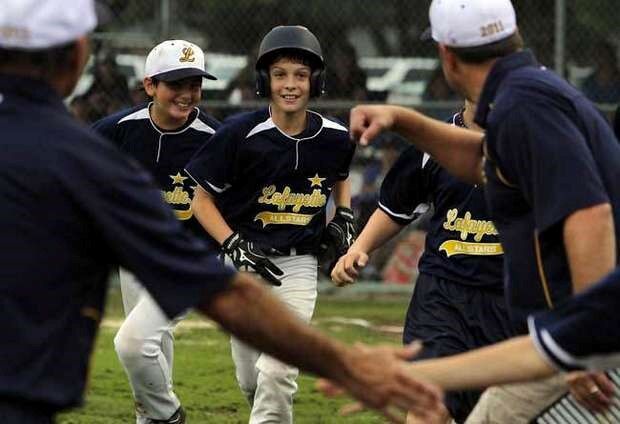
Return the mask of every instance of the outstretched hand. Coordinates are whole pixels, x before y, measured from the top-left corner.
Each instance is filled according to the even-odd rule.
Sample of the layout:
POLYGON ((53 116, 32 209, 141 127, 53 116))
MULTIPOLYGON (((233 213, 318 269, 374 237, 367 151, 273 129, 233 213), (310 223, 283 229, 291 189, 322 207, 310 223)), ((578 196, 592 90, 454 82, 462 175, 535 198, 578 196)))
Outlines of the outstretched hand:
POLYGON ((359 251, 351 251, 340 257, 333 269, 331 275, 332 282, 339 287, 354 283, 359 275, 359 269, 363 268, 367 265, 369 257, 366 253, 359 251))
POLYGON ((359 144, 364 146, 367 145, 383 131, 391 129, 395 122, 396 109, 394 107, 385 105, 361 105, 352 109, 350 113, 350 132, 351 136, 354 140, 358 140, 359 144))
POLYGON ((407 361, 416 355, 420 349, 420 345, 412 345, 402 348, 383 346, 372 347, 357 343, 352 350, 349 362, 350 370, 352 375, 339 384, 321 378, 317 383, 317 389, 327 396, 336 396, 348 393, 360 401, 362 405, 379 411, 391 421, 397 423, 403 423, 408 411, 412 411, 418 416, 422 418, 434 416, 435 412, 443 407, 441 402, 442 394, 440 389, 435 386, 415 379, 410 371, 407 361))

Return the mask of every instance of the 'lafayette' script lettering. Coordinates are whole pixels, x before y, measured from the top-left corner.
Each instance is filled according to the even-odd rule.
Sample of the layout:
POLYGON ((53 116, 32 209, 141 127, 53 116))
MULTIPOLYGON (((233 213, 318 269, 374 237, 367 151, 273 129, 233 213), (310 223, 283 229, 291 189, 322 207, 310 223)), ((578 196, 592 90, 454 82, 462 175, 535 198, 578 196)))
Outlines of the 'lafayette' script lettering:
POLYGON ((322 194, 320 189, 314 189, 311 194, 303 193, 292 193, 290 187, 286 185, 282 192, 278 192, 275 185, 270 185, 262 189, 262 196, 259 197, 258 202, 262 204, 273 205, 277 206, 279 211, 283 211, 288 206, 293 206, 292 211, 295 212, 299 212, 302 207, 321 207, 325 205, 327 201, 327 197, 323 194, 322 194))
POLYGON ((184 191, 182 187, 176 186, 173 191, 163 191, 163 196, 165 200, 168 204, 175 205, 180 205, 191 204, 191 198, 188 192, 184 191))
POLYGON ((462 240, 466 240, 469 234, 474 234, 474 240, 479 242, 484 235, 497 235, 498 233, 492 221, 484 220, 473 220, 470 211, 466 212, 463 218, 458 218, 458 209, 454 208, 449 210, 446 215, 446 220, 443 225, 443 228, 447 230, 460 232, 460 236, 462 240))

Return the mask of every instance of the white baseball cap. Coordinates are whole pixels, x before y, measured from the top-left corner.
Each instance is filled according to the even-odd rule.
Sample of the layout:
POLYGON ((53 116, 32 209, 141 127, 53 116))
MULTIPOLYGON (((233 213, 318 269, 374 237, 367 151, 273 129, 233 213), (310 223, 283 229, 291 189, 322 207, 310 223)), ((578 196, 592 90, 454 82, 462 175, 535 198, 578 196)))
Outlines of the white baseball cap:
POLYGON ((201 48, 190 42, 183 40, 167 40, 154 47, 147 56, 145 64, 145 76, 165 81, 172 81, 193 76, 201 76, 215 81, 217 78, 206 72, 204 54, 201 48))
POLYGON ((93 0, 45 0, 1 0, 0 11, 0 47, 9 49, 26 50, 34 50, 50 48, 68 43, 92 31, 97 26, 97 19, 93 0))
POLYGON ((429 15, 431 26, 431 36, 437 42, 450 47, 475 47, 490 44, 506 38, 514 34, 517 30, 516 16, 514 8, 510 0, 433 0, 429 10, 429 15))

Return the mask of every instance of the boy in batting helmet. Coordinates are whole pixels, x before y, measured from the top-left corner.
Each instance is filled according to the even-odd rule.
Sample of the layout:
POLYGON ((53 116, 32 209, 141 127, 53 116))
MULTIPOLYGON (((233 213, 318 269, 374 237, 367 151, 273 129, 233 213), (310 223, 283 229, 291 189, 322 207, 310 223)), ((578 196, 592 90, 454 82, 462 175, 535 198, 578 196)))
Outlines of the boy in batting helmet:
MULTIPOLYGON (((337 251, 345 251, 354 240, 355 232, 350 204, 348 172, 354 149, 346 128, 339 123, 307 109, 310 98, 320 96, 323 90, 325 67, 319 42, 309 30, 300 26, 279 26, 270 31, 262 41, 256 63, 256 83, 258 95, 269 99, 269 106, 254 112, 244 113, 225 122, 216 133, 187 166, 187 172, 199 185, 193 203, 194 212, 209 234, 219 242, 228 260, 239 269, 254 271, 272 285, 272 290, 304 321, 310 321, 314 310, 317 292, 317 255, 321 245, 335 245, 337 251), (326 229, 326 206, 332 191, 337 208, 336 215, 326 229)), ((299 370, 232 338, 232 352, 240 388, 252 406, 250 423, 272 422, 292 423, 292 400, 297 388, 296 379, 299 370)))

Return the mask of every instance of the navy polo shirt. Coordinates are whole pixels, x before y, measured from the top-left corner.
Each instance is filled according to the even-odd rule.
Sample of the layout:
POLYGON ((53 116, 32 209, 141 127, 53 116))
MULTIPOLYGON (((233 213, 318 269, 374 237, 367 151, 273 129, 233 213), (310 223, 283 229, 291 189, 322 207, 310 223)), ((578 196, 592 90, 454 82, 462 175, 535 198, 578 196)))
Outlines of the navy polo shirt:
POLYGON ((620 227, 620 147, 609 125, 591 103, 576 89, 552 72, 539 65, 530 51, 522 51, 500 59, 496 62, 486 80, 477 109, 476 122, 486 130, 486 138, 484 142, 486 191, 492 218, 500 233, 505 252, 506 292, 512 319, 519 331, 525 331, 525 320, 528 314, 546 308, 551 308, 559 301, 572 295, 571 278, 563 241, 563 221, 570 215, 578 210, 609 202, 613 207, 616 230, 620 227))
POLYGON ((206 143, 220 125, 217 120, 195 108, 184 125, 173 130, 165 130, 157 126, 150 117, 149 109, 152 104, 146 104, 122 111, 102 119, 94 124, 93 128, 112 142, 122 151, 137 161, 142 167, 150 172, 161 189, 165 200, 172 208, 183 225, 195 234, 216 246, 215 242, 193 216, 191 202, 196 186, 192 179, 188 177, 184 170, 185 166, 198 149, 206 143))
POLYGON ((225 121, 208 143, 202 147, 186 168, 189 175, 205 190, 213 195, 218 208, 232 229, 238 231, 248 240, 286 252, 292 248, 302 252, 313 252, 317 249, 322 232, 325 227, 327 201, 336 182, 346 179, 355 147, 349 138, 348 129, 338 122, 308 110, 308 124, 306 130, 297 136, 290 136, 281 131, 272 120, 268 108, 238 115, 225 121))
MULTIPOLYGON (((379 206, 392 220, 401 225, 407 225, 425 210, 424 205, 430 203, 433 208, 425 243, 425 250, 419 262, 419 271, 465 285, 483 287, 500 292, 503 290, 503 252, 496 229, 487 210, 483 188, 479 186, 469 185, 454 177, 442 168, 432 158, 410 146, 401 155, 387 174, 381 186, 379 206)), ((461 113, 456 113, 450 121, 455 125, 465 127, 461 113)))
POLYGON ((553 365, 562 370, 591 369, 605 370, 620 366, 620 315, 617 310, 620 303, 620 268, 616 270, 594 286, 573 298, 560 303, 553 311, 545 311, 530 317, 528 321, 531 336, 539 352, 553 365))
POLYGON ((161 192, 146 172, 126 159, 125 155, 72 118, 55 92, 41 81, 2 75, 0 79, 0 200, 0 262, 0 306, 5 318, 0 323, 0 332, 4 338, 0 348, 0 396, 38 403, 53 410, 81 403, 93 341, 102 314, 109 270, 119 264, 134 272, 169 317, 173 317, 210 295, 227 287, 232 271, 224 268, 217 259, 206 250, 204 243, 187 234, 162 199, 161 192))

